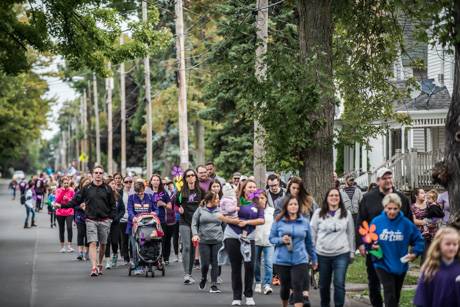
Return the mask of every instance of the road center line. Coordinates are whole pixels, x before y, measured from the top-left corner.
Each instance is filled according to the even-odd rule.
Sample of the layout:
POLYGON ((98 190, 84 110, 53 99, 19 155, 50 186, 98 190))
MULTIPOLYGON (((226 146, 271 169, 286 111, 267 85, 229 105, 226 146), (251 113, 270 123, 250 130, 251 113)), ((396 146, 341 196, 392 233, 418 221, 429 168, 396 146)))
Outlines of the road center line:
POLYGON ((29 307, 31 307, 35 306, 35 297, 38 290, 37 287, 37 278, 36 269, 37 257, 39 241, 39 230, 40 229, 36 228, 36 231, 34 251, 32 267, 31 286, 31 292, 30 296, 29 307))

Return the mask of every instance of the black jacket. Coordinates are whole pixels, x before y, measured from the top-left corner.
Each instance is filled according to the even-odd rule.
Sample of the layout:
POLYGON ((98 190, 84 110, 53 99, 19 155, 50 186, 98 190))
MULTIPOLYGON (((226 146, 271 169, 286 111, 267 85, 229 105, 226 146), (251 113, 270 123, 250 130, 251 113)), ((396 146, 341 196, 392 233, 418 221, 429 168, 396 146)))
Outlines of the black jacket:
POLYGON ((123 194, 119 194, 119 198, 117 202, 116 200, 116 214, 113 220, 113 223, 119 223, 121 219, 124 215, 125 211, 125 205, 123 201, 123 194))
POLYGON ((82 189, 81 193, 77 193, 71 201, 65 205, 62 205, 63 208, 70 207, 77 207, 84 202, 86 205, 85 212, 86 218, 96 220, 109 218, 114 219, 117 214, 116 203, 114 195, 110 186, 104 183, 98 186, 93 183, 82 189))
MULTIPOLYGON (((385 196, 385 194, 381 192, 379 188, 375 188, 364 195, 362 200, 359 206, 359 211, 356 228, 359 228, 363 221, 367 221, 369 223, 377 216, 381 214, 383 207, 382 201, 385 196)), ((402 192, 395 190, 394 191, 401 199, 402 206, 401 207, 401 212, 411 221, 413 221, 413 216, 412 212, 410 208, 410 201, 402 192)))

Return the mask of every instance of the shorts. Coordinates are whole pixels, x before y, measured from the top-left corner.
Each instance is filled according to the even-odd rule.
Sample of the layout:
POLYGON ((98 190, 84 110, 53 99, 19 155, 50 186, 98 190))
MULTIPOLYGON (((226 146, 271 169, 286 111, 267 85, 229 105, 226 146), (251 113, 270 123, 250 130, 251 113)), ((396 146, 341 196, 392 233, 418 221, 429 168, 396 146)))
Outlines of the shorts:
POLYGON ((110 219, 100 221, 96 221, 88 219, 86 219, 86 226, 87 242, 89 243, 94 242, 98 242, 101 244, 107 244, 108 235, 109 233, 112 220, 110 219))

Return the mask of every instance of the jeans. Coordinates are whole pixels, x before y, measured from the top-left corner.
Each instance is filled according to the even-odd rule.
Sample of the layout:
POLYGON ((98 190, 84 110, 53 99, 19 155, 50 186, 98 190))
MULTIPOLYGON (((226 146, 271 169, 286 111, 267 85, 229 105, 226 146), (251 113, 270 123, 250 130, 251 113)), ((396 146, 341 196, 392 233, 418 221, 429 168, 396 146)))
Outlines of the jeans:
POLYGON ((398 307, 400 298, 401 291, 406 273, 399 275, 389 273, 382 269, 376 269, 377 274, 382 283, 384 291, 384 297, 385 307, 398 307))
POLYGON ((273 268, 273 262, 274 246, 257 246, 257 244, 255 248, 256 252, 255 275, 255 279, 256 283, 261 283, 261 259, 263 254, 264 273, 263 282, 262 280, 263 285, 270 285, 272 280, 273 268))
POLYGON ((192 273, 194 259, 195 253, 195 249, 193 245, 192 244, 191 238, 192 238, 191 226, 183 224, 182 223, 179 227, 180 237, 181 235, 182 247, 182 254, 184 273, 186 275, 191 275, 192 273))
POLYGON ((25 209, 26 209, 26 213, 25 224, 29 223, 28 222, 29 217, 30 213, 32 215, 31 217, 31 221, 32 223, 35 219, 35 213, 34 209, 29 207, 26 205, 24 205, 25 209))
POLYGON ((383 307, 383 302, 381 294, 381 288, 380 281, 373 265, 371 255, 367 255, 366 258, 366 264, 368 280, 369 296, 371 304, 374 307, 383 307))
POLYGON ((211 285, 217 285, 217 279, 219 271, 217 256, 218 252, 221 247, 222 243, 211 244, 203 243, 199 242, 199 248, 201 263, 201 269, 202 279, 206 281, 209 268, 211 264, 211 285))
POLYGON ((243 287, 242 278, 242 267, 244 263, 244 293, 245 297, 253 297, 253 289, 252 289, 254 277, 255 257, 255 242, 251 240, 251 260, 250 262, 243 262, 243 257, 240 250, 240 243, 239 239, 228 238, 224 242, 226 250, 228 254, 231 267, 231 276, 233 296, 234 300, 242 300, 242 291, 243 287))
POLYGON ((345 281, 346 273, 350 260, 350 252, 334 256, 326 256, 318 255, 320 287, 321 307, 329 307, 331 298, 330 292, 331 290, 331 280, 333 276, 334 292, 334 302, 336 307, 344 306, 345 300, 345 281))
POLYGON ((59 238, 61 243, 64 243, 65 239, 64 232, 65 234, 65 229, 67 229, 67 242, 70 243, 72 242, 73 232, 72 227, 73 219, 73 215, 69 215, 71 216, 57 216, 57 220, 59 229, 59 238))
POLYGON ((291 266, 275 265, 275 267, 280 277, 281 286, 280 293, 281 300, 285 301, 289 299, 290 293, 292 288, 293 302, 295 303, 299 303, 303 302, 303 298, 304 282, 308 275, 308 267, 306 263, 291 266))

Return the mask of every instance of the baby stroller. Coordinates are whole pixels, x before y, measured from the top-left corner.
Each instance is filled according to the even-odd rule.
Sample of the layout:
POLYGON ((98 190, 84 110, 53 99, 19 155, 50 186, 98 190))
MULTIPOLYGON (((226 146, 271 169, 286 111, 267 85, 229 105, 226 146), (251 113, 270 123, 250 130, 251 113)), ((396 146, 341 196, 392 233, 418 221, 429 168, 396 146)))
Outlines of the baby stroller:
MULTIPOLYGON (((162 239, 164 235, 160 221, 155 213, 150 213, 148 214, 143 214, 136 216, 133 220, 132 234, 135 241, 133 248, 133 252, 137 260, 138 267, 144 267, 145 271, 145 275, 147 278, 150 271, 151 277, 155 277, 155 268, 162 272, 162 276, 165 276, 165 266, 162 253, 162 239)), ((132 273, 133 269, 130 265, 129 270, 129 277, 132 273)))

